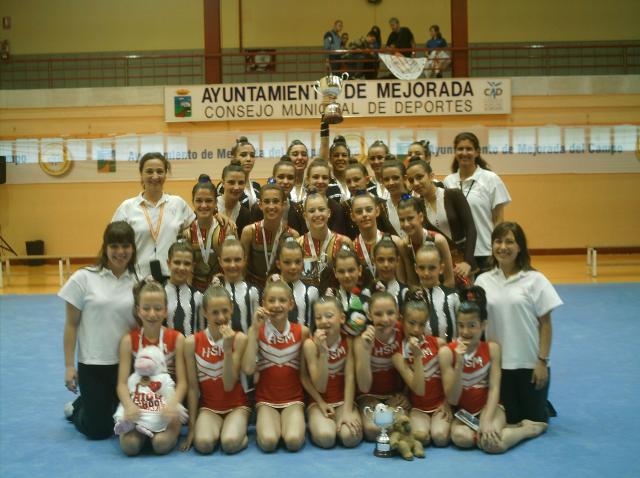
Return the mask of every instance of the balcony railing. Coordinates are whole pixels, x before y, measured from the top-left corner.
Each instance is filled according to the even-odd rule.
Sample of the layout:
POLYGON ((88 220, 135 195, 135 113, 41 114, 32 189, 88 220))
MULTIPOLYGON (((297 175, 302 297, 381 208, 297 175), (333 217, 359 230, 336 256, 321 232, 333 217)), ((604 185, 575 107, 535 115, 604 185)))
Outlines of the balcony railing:
MULTIPOLYGON (((107 53, 46 56, 16 56, 0 62, 0 89, 9 89, 162 85, 171 84, 204 84, 206 63, 212 61, 219 64, 223 83, 294 81, 316 80, 327 71, 327 53, 335 55, 331 65, 334 70, 348 71, 352 77, 383 78, 392 76, 375 55, 389 50, 343 50, 328 52, 323 50, 281 49, 264 48, 241 51, 226 51, 218 55, 205 55, 202 51, 116 54, 107 53)), ((640 73, 640 42, 621 43, 589 44, 475 45, 465 49, 455 47, 444 49, 456 62, 461 55, 467 57, 469 77, 501 76, 545 76, 614 74, 619 75, 640 73)), ((417 58, 429 54, 425 48, 417 48, 413 52, 417 58)), ((453 76, 450 65, 443 76, 453 76)))

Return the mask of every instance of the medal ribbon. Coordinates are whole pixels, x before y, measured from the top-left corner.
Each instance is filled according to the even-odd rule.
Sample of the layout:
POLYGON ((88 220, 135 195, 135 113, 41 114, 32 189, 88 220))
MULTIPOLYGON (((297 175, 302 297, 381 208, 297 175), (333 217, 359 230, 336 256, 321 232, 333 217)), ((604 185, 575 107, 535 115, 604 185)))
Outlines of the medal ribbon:
POLYGON ((326 249, 329 243, 333 236, 333 233, 329 230, 327 235, 325 239, 320 247, 319 251, 317 253, 315 246, 315 242, 310 233, 308 233, 305 235, 308 245, 309 243, 310 254, 314 260, 318 260, 318 256, 322 256, 323 253, 326 249))
POLYGON ((267 267, 267 274, 269 270, 270 270, 275 259, 277 246, 276 246, 284 228, 282 222, 280 224, 277 231, 272 243, 272 249, 270 254, 268 251, 268 246, 265 233, 264 220, 262 220, 259 224, 261 228, 262 237, 263 241, 263 250, 265 258, 265 262, 267 267))
POLYGON ((143 209, 144 214, 149 227, 150 233, 155 244, 157 244, 157 240, 160 232, 161 225, 163 220, 164 208, 166 203, 164 201, 160 206, 160 210, 157 224, 155 228, 153 226, 152 220, 148 211, 147 206, 144 202, 140 205, 143 209))
POLYGON ((213 234, 215 228, 215 224, 213 222, 207 234, 206 243, 206 248, 205 246, 201 232, 200 228, 196 223, 196 230, 198 243, 204 263, 208 265, 208 260, 211 252, 212 252, 211 242, 213 234))
MULTIPOLYGON (((361 234, 359 234, 357 240, 361 250, 362 250, 362 254, 366 264, 369 269, 374 277, 375 277, 376 268, 371 259, 365 242, 361 234)), ((381 240, 382 236, 382 232, 377 230, 376 233, 376 239, 374 244, 381 240)))
MULTIPOLYGON (((164 327, 161 327, 158 343, 158 347, 161 349, 164 354, 165 352, 164 345, 163 343, 164 327)), ((138 346, 138 353, 143 348, 143 344, 144 330, 141 326, 140 330, 138 346)))

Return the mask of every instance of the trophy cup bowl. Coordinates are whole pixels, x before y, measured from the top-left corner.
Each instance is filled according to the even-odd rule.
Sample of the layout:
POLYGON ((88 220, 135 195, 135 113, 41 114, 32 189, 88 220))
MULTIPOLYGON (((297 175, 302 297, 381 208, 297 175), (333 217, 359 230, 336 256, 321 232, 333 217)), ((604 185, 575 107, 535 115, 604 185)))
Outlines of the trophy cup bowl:
POLYGON ((349 74, 345 71, 341 76, 329 74, 314 83, 313 87, 316 92, 324 98, 330 98, 330 102, 326 104, 322 120, 330 124, 336 124, 343 121, 340 105, 336 101, 342 90, 343 81, 349 78, 349 74))
POLYGON ((402 407, 392 408, 384 404, 380 403, 375 406, 374 410, 368 406, 364 408, 365 417, 371 418, 374 424, 380 428, 380 432, 376 439, 376 445, 373 452, 375 456, 385 458, 390 457, 394 455, 394 451, 391 450, 390 439, 387 433, 387 429, 394 423, 395 413, 400 413, 403 411, 402 407))

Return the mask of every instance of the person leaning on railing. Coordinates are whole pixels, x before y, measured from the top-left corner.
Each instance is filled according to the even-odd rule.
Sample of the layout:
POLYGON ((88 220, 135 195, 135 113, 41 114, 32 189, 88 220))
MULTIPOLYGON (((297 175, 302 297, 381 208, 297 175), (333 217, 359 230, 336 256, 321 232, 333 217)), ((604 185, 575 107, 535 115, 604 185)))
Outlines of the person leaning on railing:
MULTIPOLYGON (((340 20, 336 20, 332 29, 325 33, 323 39, 323 50, 340 50, 341 48, 342 40, 340 34, 343 27, 343 22, 340 20)), ((337 72, 340 70, 341 60, 341 54, 329 54, 327 57, 327 62, 330 67, 331 71, 337 72)))
MULTIPOLYGON (((392 31, 389 36, 386 45, 389 48, 404 49, 415 48, 416 45, 414 35, 408 27, 401 27, 399 20, 395 17, 393 17, 388 21, 392 31)), ((406 57, 413 57, 416 52, 404 51, 400 53, 406 57)))

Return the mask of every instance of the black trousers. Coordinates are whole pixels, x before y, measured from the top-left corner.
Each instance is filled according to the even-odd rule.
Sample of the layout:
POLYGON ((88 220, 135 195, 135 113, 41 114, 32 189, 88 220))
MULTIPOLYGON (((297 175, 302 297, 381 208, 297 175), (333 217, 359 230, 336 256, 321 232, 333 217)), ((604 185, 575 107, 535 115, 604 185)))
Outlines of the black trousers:
POLYGON ((74 411, 71 419, 77 429, 90 439, 105 439, 113 435, 114 422, 112 417, 119 403, 116 391, 118 371, 118 365, 89 365, 78 363, 78 377, 80 396, 74 401, 74 411))
POLYGON ((541 422, 548 422, 549 418, 547 404, 547 400, 551 376, 549 368, 549 380, 544 388, 540 390, 535 390, 535 385, 531 381, 533 369, 522 369, 508 370, 502 369, 501 388, 500 398, 506 412, 507 423, 512 424, 518 423, 524 419, 541 422))

